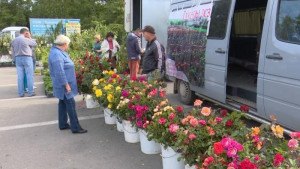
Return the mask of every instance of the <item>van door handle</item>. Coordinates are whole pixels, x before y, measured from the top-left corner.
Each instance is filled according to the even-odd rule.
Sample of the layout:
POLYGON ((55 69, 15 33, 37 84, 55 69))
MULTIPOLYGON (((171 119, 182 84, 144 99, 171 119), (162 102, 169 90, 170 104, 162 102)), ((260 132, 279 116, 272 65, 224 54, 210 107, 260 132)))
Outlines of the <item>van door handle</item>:
POLYGON ((266 58, 270 59, 279 60, 283 60, 283 57, 276 53, 272 54, 274 55, 267 55, 266 58))
POLYGON ((225 54, 227 52, 225 51, 220 48, 216 49, 218 50, 215 50, 216 53, 225 54))

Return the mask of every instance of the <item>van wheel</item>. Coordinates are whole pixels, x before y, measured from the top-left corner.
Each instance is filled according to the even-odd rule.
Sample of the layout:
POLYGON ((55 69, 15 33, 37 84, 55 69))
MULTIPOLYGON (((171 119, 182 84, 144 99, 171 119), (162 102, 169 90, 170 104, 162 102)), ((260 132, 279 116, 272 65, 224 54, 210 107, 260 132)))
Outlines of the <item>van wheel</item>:
POLYGON ((189 84, 188 83, 181 80, 179 82, 178 92, 180 97, 181 102, 185 104, 189 105, 193 103, 195 99, 195 92, 191 91, 190 88, 189 84))

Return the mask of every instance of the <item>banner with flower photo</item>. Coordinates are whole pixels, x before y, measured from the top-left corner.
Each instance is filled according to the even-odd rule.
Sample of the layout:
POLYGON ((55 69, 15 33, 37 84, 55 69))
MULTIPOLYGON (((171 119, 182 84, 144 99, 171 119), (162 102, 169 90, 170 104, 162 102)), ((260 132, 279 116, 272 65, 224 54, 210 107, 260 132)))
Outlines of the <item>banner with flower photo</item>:
POLYGON ((190 83, 197 86, 204 86, 205 58, 205 54, 207 38, 210 22, 210 20, 213 3, 205 3, 189 8, 179 8, 174 10, 170 13, 169 20, 168 32, 167 55, 167 62, 166 60, 167 69, 166 73, 171 76, 181 79, 190 83))

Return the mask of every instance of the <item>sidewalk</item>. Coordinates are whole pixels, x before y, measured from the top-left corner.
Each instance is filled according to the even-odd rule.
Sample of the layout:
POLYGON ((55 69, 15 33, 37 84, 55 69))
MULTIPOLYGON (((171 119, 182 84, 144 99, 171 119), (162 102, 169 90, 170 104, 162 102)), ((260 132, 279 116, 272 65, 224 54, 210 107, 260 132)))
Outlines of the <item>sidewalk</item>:
MULTIPOLYGON (((88 133, 80 135, 75 135, 68 131, 59 131, 57 123, 57 107, 58 100, 55 98, 46 98, 44 94, 43 84, 41 76, 36 76, 34 85, 38 87, 36 91, 37 96, 20 98, 17 93, 17 80, 16 69, 13 67, 0 68, 0 151, 0 169, 162 169, 161 155, 146 155, 141 152, 140 148, 140 144, 130 144, 125 142, 123 133, 118 133, 115 125, 106 125, 104 121, 102 108, 90 109, 80 106, 83 104, 82 100, 82 96, 77 96, 75 99, 79 108, 77 109, 82 127, 88 130, 88 133)), ((177 100, 175 95, 171 95, 172 99, 177 100)))

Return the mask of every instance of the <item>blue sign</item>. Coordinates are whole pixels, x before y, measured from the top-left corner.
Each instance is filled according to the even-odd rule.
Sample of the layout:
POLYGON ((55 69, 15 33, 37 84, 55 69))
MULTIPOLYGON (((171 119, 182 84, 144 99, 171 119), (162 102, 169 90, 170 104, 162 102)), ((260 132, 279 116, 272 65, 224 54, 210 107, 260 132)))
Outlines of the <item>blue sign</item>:
POLYGON ((52 28, 56 28, 57 24, 60 22, 62 22, 63 28, 62 27, 61 33, 64 34, 66 33, 66 23, 75 23, 80 24, 80 19, 52 19, 34 18, 30 18, 30 29, 31 33, 34 37, 36 35, 40 36, 45 35, 51 30, 51 26, 52 28))

